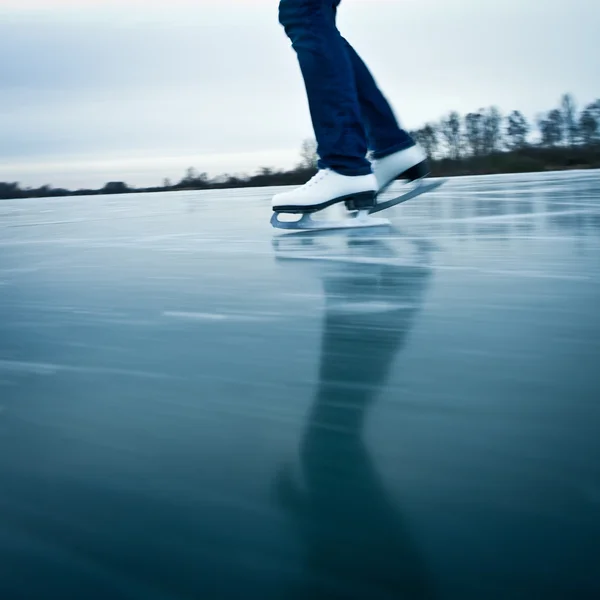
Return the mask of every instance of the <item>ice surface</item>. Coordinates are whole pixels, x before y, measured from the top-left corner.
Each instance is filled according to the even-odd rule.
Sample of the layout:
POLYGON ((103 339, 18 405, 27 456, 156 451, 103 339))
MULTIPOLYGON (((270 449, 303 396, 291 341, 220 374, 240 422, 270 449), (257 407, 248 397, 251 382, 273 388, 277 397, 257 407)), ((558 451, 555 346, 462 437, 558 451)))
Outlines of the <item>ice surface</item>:
POLYGON ((7 201, 0 206, 0 598, 122 599, 229 598, 486 598, 599 597, 600 519, 600 172, 573 172, 452 179, 433 193, 388 211, 392 229, 291 234, 270 228, 272 189, 7 201))

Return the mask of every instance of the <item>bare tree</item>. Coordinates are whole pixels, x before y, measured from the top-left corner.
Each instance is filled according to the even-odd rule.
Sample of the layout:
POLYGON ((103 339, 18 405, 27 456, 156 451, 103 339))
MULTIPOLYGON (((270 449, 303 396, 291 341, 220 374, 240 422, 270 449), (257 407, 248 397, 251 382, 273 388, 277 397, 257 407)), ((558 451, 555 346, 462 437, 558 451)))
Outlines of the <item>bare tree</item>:
POLYGON ((202 187, 208 185, 209 181, 208 175, 204 172, 200 174, 194 167, 190 167, 186 170, 186 174, 182 180, 181 180, 179 185, 187 186, 202 187))
POLYGON ((186 172, 186 174, 184 178, 185 181, 191 181, 189 182, 196 180, 198 176, 198 174, 195 168, 193 167, 189 167, 186 172))
POLYGON ((585 107, 580 116, 578 127, 579 133, 579 137, 582 143, 586 145, 591 145, 597 142, 600 142, 600 100, 597 100, 585 107))
POLYGON ((431 159, 437 152, 439 144, 438 133, 434 124, 428 123, 421 129, 422 135, 422 144, 425 151, 431 159))
POLYGON ((420 129, 410 132, 411 137, 421 146, 430 159, 437 153, 439 143, 438 134, 434 125, 428 123, 420 129))
POLYGON ((570 94, 564 94, 561 99, 561 107, 563 127, 563 138, 567 145, 571 146, 575 146, 577 139, 577 112, 574 97, 570 94))
POLYGON ((502 116, 498 108, 494 107, 489 107, 483 114, 483 153, 490 154, 498 151, 501 146, 502 138, 502 131, 501 126, 502 120, 502 116))
POLYGON ((300 167, 308 169, 316 169, 318 162, 319 158, 317 154, 317 142, 313 139, 305 139, 302 144, 301 151, 301 159, 300 167))
POLYGON ((579 121, 579 133, 581 141, 584 145, 592 145, 596 138, 598 131, 598 123, 591 112, 590 110, 584 109, 581 114, 579 121))
POLYGON ((563 139, 563 127, 564 123, 562 111, 558 109, 552 109, 546 116, 539 119, 538 124, 542 138, 541 142, 543 146, 550 147, 554 147, 560 144, 563 139))
POLYGON ((460 116, 456 111, 452 111, 447 117, 440 122, 440 132, 446 143, 448 150, 449 157, 453 159, 459 159, 461 156, 461 120, 460 116))
POLYGON ((526 119, 520 111, 514 110, 507 118, 507 125, 506 129, 507 139, 507 144, 510 149, 516 149, 523 148, 527 143, 527 137, 530 127, 526 119))
POLYGON ((275 170, 271 167, 260 167, 258 170, 257 175, 263 177, 268 177, 272 176, 275 172, 275 170))
POLYGON ((483 142, 483 133, 484 117, 482 112, 468 113, 465 118, 465 140, 473 156, 480 156, 483 152, 484 147, 483 142))

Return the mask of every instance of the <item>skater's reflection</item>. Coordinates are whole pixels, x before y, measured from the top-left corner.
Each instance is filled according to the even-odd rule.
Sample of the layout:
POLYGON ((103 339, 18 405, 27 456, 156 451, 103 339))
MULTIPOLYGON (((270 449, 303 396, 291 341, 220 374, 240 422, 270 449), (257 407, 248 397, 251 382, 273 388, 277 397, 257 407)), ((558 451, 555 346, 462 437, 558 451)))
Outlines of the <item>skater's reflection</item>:
MULTIPOLYGON (((313 254, 313 268, 322 276, 326 300, 318 389, 309 412, 300 444, 299 473, 286 466, 278 474, 275 487, 277 500, 291 517, 302 539, 306 560, 306 571, 293 590, 286 590, 285 598, 404 598, 417 599, 434 597, 426 568, 400 508, 387 491, 371 455, 364 435, 368 410, 384 387, 396 355, 406 343, 415 317, 422 303, 431 271, 427 266, 426 245, 420 245, 417 260, 409 266, 399 263, 390 246, 375 237, 362 239, 359 232, 345 232, 347 248, 333 252, 332 261, 314 263, 316 255, 328 259, 321 248, 313 254)), ((310 239, 304 236, 304 248, 300 244, 286 252, 281 245, 277 250, 280 257, 300 260, 310 249, 310 239)))

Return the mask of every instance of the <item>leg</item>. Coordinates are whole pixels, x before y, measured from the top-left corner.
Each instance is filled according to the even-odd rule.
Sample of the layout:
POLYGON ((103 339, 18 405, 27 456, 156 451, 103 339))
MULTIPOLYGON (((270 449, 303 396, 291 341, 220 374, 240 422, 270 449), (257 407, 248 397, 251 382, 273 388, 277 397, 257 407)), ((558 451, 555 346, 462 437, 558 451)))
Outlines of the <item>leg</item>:
POLYGON ((413 181, 422 179, 429 174, 429 167, 426 155, 407 132, 400 127, 389 104, 383 95, 365 64, 348 42, 344 40, 345 48, 353 67, 362 117, 364 121, 368 145, 372 155, 372 169, 377 180, 378 192, 383 192, 398 178, 413 181))
POLYGON ((281 0, 279 7, 279 18, 296 52, 305 84, 314 131, 317 139, 320 169, 330 169, 342 175, 363 176, 371 173, 371 166, 367 158, 367 140, 362 120, 353 65, 347 51, 347 46, 336 27, 335 19, 338 0, 281 0))
POLYGON ((389 104, 378 87, 368 68, 357 53, 348 42, 344 40, 347 53, 350 58, 353 68, 360 107, 365 126, 369 149, 375 159, 379 159, 399 151, 406 149, 415 145, 414 141, 407 132, 400 127, 389 104))

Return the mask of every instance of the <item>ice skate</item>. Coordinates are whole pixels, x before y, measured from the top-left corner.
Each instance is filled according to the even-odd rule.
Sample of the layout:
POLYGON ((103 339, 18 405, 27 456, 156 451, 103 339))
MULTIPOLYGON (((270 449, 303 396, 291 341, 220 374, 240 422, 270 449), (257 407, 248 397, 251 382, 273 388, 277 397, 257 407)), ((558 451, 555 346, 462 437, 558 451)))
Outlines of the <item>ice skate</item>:
POLYGON ((418 181, 428 176, 430 172, 427 154, 418 146, 416 145, 394 153, 381 159, 376 159, 372 161, 372 169, 377 181, 378 195, 383 192, 397 179, 403 179, 411 182, 418 181))
POLYGON ((371 209, 376 205, 377 179, 373 174, 362 176, 345 176, 328 169, 322 169, 310 181, 295 190, 276 195, 272 202, 273 214, 271 223, 274 227, 282 229, 323 229, 388 225, 388 219, 373 219, 368 216, 371 209), (325 221, 313 219, 311 215, 332 206, 344 204, 348 213, 338 220, 325 221), (299 220, 280 220, 281 214, 292 214, 301 215, 299 220))
POLYGON ((417 145, 397 152, 381 159, 376 159, 372 161, 373 172, 376 178, 378 187, 378 200, 375 206, 370 210, 370 214, 379 212, 433 190, 442 185, 444 181, 425 182, 426 177, 430 174, 429 162, 426 153, 417 145), (379 200, 380 196, 398 179, 406 181, 408 185, 398 196, 386 201, 379 200))
POLYGON ((375 176, 371 174, 363 176, 345 176, 328 169, 318 170, 316 175, 305 184, 297 189, 274 196, 272 204, 274 211, 282 213, 307 213, 319 211, 338 203, 345 203, 348 210, 362 210, 374 207, 377 190, 377 181, 375 176))

